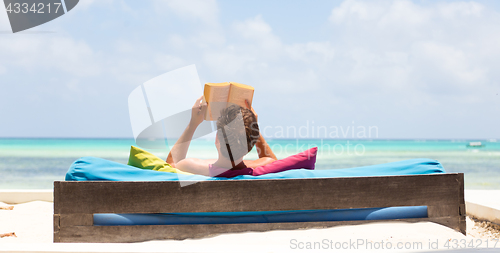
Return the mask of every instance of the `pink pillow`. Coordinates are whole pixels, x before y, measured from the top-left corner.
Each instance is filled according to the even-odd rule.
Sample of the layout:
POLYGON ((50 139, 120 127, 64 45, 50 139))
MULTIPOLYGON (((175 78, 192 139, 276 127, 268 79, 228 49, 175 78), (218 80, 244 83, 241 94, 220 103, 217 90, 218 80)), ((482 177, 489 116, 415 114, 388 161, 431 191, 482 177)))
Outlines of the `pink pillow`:
POLYGON ((316 161, 317 147, 313 147, 313 148, 289 157, 275 161, 269 164, 255 168, 252 175, 257 176, 266 174, 271 173, 276 173, 289 170, 296 169, 307 169, 314 170, 316 161))

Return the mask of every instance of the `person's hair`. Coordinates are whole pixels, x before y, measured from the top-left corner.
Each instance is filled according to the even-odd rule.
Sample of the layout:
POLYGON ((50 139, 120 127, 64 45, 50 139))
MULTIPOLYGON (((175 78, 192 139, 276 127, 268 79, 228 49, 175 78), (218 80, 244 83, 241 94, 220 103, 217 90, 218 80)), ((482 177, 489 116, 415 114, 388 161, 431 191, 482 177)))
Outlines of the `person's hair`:
POLYGON ((231 158, 227 149, 226 142, 230 144, 230 150, 233 160, 236 160, 249 153, 259 138, 259 128, 255 114, 249 109, 238 106, 234 104, 222 110, 221 109, 221 114, 217 121, 217 129, 220 146, 220 150, 223 156, 229 159, 231 158), (224 133, 226 134, 227 142, 224 137, 224 133))

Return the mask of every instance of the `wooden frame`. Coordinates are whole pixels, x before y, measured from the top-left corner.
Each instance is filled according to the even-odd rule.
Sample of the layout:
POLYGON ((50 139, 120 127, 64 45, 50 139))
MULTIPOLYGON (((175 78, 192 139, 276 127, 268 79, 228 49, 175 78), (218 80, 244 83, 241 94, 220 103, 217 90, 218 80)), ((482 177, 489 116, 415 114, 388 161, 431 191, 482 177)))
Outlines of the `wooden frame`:
POLYGON ((54 242, 133 242, 151 240, 198 238, 221 233, 251 231, 265 231, 279 229, 320 228, 340 225, 365 223, 370 221, 293 222, 287 223, 219 224, 195 225, 152 225, 130 226, 93 226, 93 213, 160 213, 183 212, 225 212, 248 211, 297 210, 363 208, 401 206, 420 206, 424 205, 428 207, 428 218, 408 219, 399 219, 408 222, 430 221, 444 225, 462 233, 466 234, 463 173, 447 173, 443 174, 392 176, 334 178, 296 179, 203 181, 183 187, 176 181, 121 182, 105 181, 54 181, 54 242))

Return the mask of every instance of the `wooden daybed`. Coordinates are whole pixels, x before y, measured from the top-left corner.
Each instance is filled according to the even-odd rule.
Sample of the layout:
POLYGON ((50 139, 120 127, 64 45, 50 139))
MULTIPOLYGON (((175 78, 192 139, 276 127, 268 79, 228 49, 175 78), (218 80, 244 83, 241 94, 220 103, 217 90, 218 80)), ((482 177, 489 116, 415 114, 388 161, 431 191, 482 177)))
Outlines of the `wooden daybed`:
POLYGON ((251 180, 205 181, 183 187, 176 181, 125 182, 121 181, 54 181, 54 242, 134 242, 152 240, 198 238, 222 233, 332 227, 337 225, 358 224, 369 222, 365 221, 291 222, 283 223, 215 224, 191 225, 147 225, 125 226, 93 226, 93 213, 163 213, 263 211, 335 209, 405 206, 427 206, 428 218, 400 219, 408 222, 431 221, 451 228, 463 234, 466 232, 463 173, 443 173, 443 174, 331 178, 293 179, 251 180))

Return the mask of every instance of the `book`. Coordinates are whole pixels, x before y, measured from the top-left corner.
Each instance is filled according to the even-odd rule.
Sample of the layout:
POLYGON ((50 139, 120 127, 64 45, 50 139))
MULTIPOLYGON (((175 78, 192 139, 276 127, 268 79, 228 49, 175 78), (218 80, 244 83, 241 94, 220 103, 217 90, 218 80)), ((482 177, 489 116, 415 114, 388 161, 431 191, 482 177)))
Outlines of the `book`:
POLYGON ((233 104, 246 108, 245 100, 249 100, 249 104, 251 107, 254 92, 254 88, 251 86, 233 82, 225 82, 223 83, 206 83, 204 87, 204 98, 208 105, 207 110, 205 116, 205 120, 209 121, 213 121, 217 120, 220 115, 221 110, 233 104))

